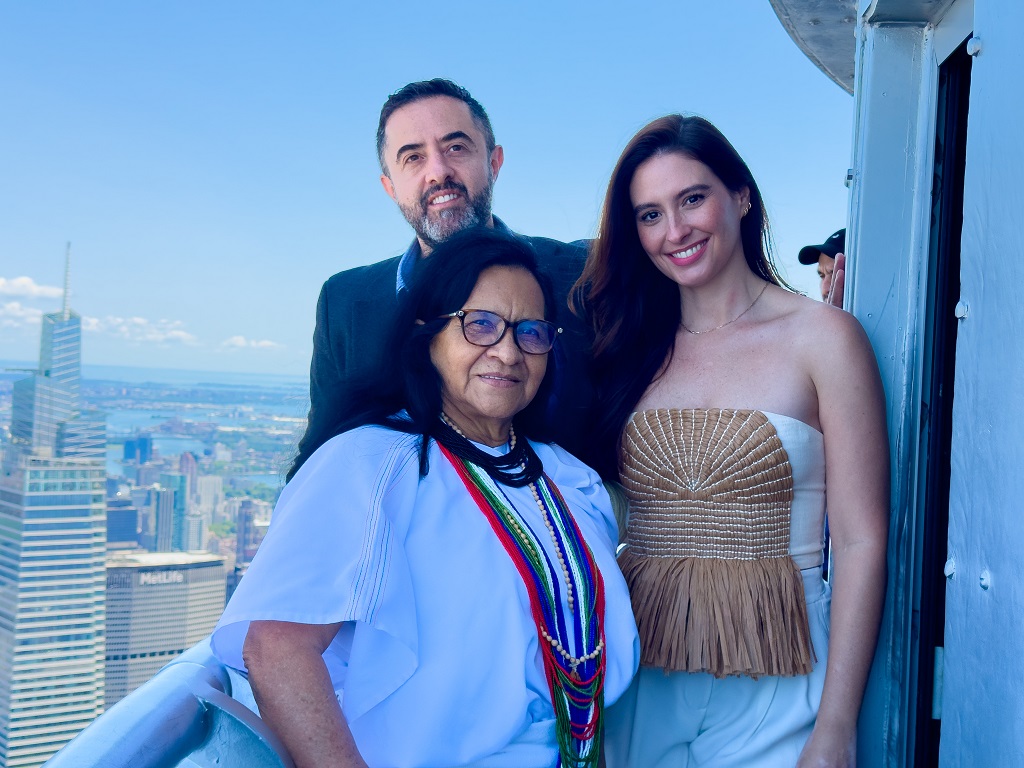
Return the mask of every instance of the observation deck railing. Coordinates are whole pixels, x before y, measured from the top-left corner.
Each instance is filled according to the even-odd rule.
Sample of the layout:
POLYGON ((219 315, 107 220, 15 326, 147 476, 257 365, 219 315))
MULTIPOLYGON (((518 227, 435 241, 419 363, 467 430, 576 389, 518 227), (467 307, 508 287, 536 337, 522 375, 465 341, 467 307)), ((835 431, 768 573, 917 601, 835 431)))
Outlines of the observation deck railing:
MULTIPOLYGON (((204 640, 162 668, 152 679, 120 701, 98 718, 47 762, 45 768, 225 768, 295 768, 279 740, 248 706, 232 696, 232 681, 239 687, 240 678, 232 674, 212 655, 208 640, 204 640)), ((237 690, 236 694, 252 699, 248 690, 237 690)))

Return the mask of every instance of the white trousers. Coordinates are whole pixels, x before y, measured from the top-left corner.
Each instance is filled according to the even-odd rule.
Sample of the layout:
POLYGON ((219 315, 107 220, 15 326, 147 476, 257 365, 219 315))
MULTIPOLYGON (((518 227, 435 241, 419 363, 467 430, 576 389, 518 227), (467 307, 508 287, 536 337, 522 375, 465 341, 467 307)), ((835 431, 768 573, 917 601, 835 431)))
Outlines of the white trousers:
POLYGON ((707 673, 666 672, 660 668, 641 667, 627 692, 607 711, 605 746, 607 768, 793 768, 813 728, 823 688, 828 642, 831 590, 820 577, 820 567, 802 571, 812 643, 816 659, 811 674, 794 677, 730 677, 719 679, 707 673))

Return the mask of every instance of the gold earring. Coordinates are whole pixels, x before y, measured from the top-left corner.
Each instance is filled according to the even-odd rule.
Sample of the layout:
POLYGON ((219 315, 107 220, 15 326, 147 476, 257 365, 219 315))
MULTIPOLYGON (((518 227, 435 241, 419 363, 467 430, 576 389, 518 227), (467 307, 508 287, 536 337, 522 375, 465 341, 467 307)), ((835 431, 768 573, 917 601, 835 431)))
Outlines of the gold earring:
POLYGON ((745 206, 742 213, 741 217, 744 217, 750 212, 751 208, 751 203, 748 201, 745 206))

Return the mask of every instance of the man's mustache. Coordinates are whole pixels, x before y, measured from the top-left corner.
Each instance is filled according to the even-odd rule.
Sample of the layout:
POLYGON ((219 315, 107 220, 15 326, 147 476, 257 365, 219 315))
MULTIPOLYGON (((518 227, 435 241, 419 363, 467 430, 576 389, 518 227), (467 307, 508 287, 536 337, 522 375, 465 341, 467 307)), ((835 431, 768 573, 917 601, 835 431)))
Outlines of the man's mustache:
POLYGON ((450 181, 443 184, 438 184, 429 188, 421 198, 421 205, 424 211, 428 209, 430 199, 440 194, 452 192, 456 192, 462 195, 465 200, 469 201, 468 189, 464 185, 450 181))

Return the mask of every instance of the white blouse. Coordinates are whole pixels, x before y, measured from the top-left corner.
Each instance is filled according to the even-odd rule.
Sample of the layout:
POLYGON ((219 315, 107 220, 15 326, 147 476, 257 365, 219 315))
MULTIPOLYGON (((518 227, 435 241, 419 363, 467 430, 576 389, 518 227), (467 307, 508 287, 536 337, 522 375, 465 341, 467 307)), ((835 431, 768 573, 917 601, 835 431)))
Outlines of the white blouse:
MULTIPOLYGON (((214 652, 227 665, 244 671, 241 653, 250 620, 271 620, 313 624, 346 623, 323 656, 360 753, 370 766, 464 766, 500 753, 510 757, 518 739, 555 719, 527 591, 515 566, 455 471, 433 442, 429 450, 429 474, 418 476, 419 437, 369 425, 331 439, 313 454, 282 492, 267 535, 211 636, 214 652)), ((604 576, 606 596, 606 706, 619 699, 638 666, 639 646, 627 589, 615 562, 616 526, 607 494, 596 473, 557 446, 534 443, 546 472, 560 490, 604 576)), ((535 530, 546 531, 529 488, 501 486, 518 511, 535 530)), ((551 742, 549 766, 557 761, 557 745, 551 742)))

